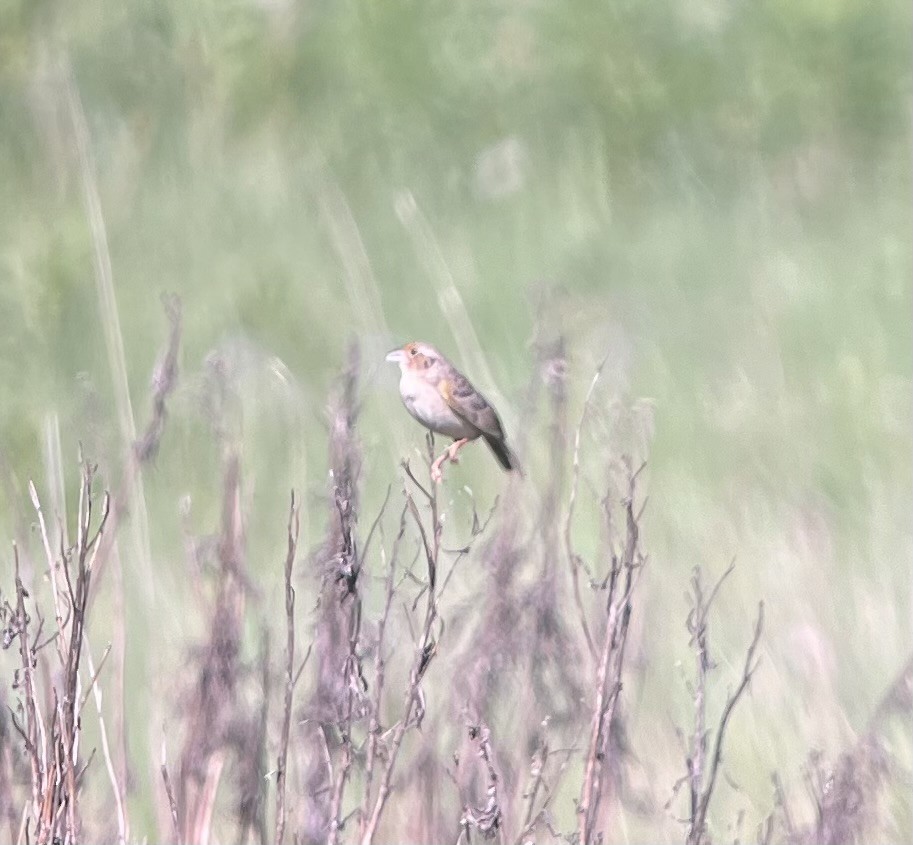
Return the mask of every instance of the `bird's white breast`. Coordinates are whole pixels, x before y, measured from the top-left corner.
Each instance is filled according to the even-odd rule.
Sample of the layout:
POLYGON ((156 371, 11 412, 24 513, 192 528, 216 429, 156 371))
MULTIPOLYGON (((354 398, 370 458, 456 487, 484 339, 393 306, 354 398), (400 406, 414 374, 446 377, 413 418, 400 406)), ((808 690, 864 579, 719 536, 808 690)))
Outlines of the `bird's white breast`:
POLYGON ((430 384, 413 371, 405 370, 401 373, 400 392, 404 405, 411 415, 425 426, 436 432, 456 439, 475 436, 479 432, 464 420, 455 414, 434 385, 430 384))

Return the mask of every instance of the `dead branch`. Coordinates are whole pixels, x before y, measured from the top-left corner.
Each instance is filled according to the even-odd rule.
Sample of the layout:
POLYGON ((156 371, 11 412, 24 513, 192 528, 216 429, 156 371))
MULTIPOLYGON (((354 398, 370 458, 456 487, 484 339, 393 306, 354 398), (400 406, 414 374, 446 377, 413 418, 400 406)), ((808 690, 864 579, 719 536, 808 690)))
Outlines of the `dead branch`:
POLYGON ((571 719, 584 692, 579 668, 584 665, 577 638, 571 635, 564 610, 564 578, 558 563, 561 557, 558 514, 563 493, 568 436, 567 425, 567 378, 568 366, 565 337, 559 336, 552 342, 542 346, 538 363, 549 401, 549 470, 537 524, 539 541, 537 549, 540 565, 539 575, 522 603, 534 611, 523 616, 531 628, 526 656, 529 661, 526 670, 537 706, 528 713, 530 717, 524 727, 527 743, 534 741, 536 726, 547 712, 557 724, 571 719))
POLYGON ((624 549, 621 558, 613 554, 608 580, 607 613, 602 649, 597 671, 594 707, 580 799, 577 804, 579 845, 589 845, 594 841, 598 810, 603 791, 603 769, 611 762, 612 732, 617 705, 622 686, 626 642, 632 608, 633 591, 645 560, 639 548, 639 512, 635 513, 636 480, 642 467, 633 473, 628 466, 628 490, 623 502, 626 528, 624 549))
MULTIPOLYGON (((80 692, 80 667, 86 640, 85 631, 89 590, 100 543, 106 529, 109 512, 109 497, 104 495, 101 515, 93 532, 93 487, 94 467, 83 463, 77 515, 77 540, 73 549, 62 549, 59 562, 53 558, 44 528, 43 535, 49 577, 53 583, 60 582, 54 596, 56 633, 42 642, 40 613, 37 630, 33 631, 26 605, 28 595, 20 575, 18 547, 14 544, 15 611, 6 607, 2 616, 10 618, 4 634, 4 646, 8 648, 17 637, 19 642, 20 665, 14 687, 22 690, 24 726, 13 717, 13 724, 23 741, 30 768, 31 800, 24 812, 25 832, 41 845, 57 839, 68 844, 80 838, 79 790, 81 777, 92 757, 82 766, 79 759, 80 713, 83 701, 80 692), (48 681, 47 696, 52 702, 43 713, 35 673, 39 650, 52 639, 56 642, 59 663, 59 681, 48 681)), ((33 484, 29 490, 43 526, 42 508, 33 484)), ((126 816, 121 813, 122 833, 126 826, 126 816)), ((95 689, 94 671, 90 668, 95 689)))
POLYGON ((295 681, 294 671, 295 655, 295 592, 292 582, 293 568, 296 555, 300 528, 300 506, 296 499, 295 492, 292 490, 287 530, 287 550, 284 569, 286 628, 286 657, 283 718, 276 774, 277 802, 275 832, 274 842, 279 845, 283 842, 286 820, 286 772, 291 719, 295 681))
POLYGON ((867 832, 873 820, 873 809, 878 799, 878 795, 897 767, 884 734, 891 718, 901 718, 907 725, 913 710, 913 656, 910 656, 882 697, 865 729, 853 746, 841 754, 832 765, 826 766, 823 753, 811 753, 806 773, 809 791, 815 808, 815 822, 804 829, 794 830, 790 842, 819 845, 840 845, 865 842, 867 832))
POLYGON ((708 614, 722 584, 734 568, 730 565, 706 597, 702 585, 700 568, 696 566, 692 579, 692 607, 687 620, 687 625, 695 652, 696 674, 694 689, 695 722, 686 764, 690 803, 687 839, 687 845, 701 845, 706 842, 706 820, 721 761, 726 729, 736 705, 748 686, 758 664, 755 655, 763 628, 763 602, 759 603, 758 615, 752 640, 748 648, 741 678, 734 692, 730 693, 721 713, 714 737, 708 772, 706 768, 706 754, 708 747, 708 734, 706 728, 706 687, 707 675, 714 665, 709 655, 708 638, 708 614))
POLYGON ((160 771, 168 803, 173 829, 172 831, 176 842, 181 842, 181 834, 178 808, 173 787, 167 766, 166 747, 165 739, 163 735, 161 750, 161 758, 160 771))
POLYGON ((477 747, 477 754, 484 766, 487 800, 484 807, 473 807, 467 801, 464 805, 460 825, 468 841, 470 838, 469 829, 477 829, 484 839, 492 839, 496 837, 503 843, 503 817, 501 800, 499 796, 499 777, 495 768, 489 727, 481 723, 467 725, 469 740, 477 747))
POLYGON ((574 598, 581 626, 588 648, 594 660, 597 656, 597 650, 588 625, 580 591, 580 579, 579 570, 583 565, 582 559, 573 547, 572 526, 580 475, 580 454, 581 436, 595 388, 608 359, 604 358, 598 367, 592 379, 583 404, 579 421, 575 431, 572 464, 572 479, 564 530, 565 551, 570 565, 574 598))
POLYGON ((361 664, 360 647, 362 608, 362 602, 357 583, 353 581, 349 616, 349 650, 343 669, 346 685, 346 700, 344 717, 340 725, 342 746, 342 759, 335 782, 332 794, 330 810, 330 827, 327 845, 337 845, 339 838, 339 831, 343 828, 342 810, 344 794, 355 754, 353 735, 353 726, 356 719, 362 714, 363 704, 367 686, 361 664))
POLYGON ((532 832, 545 807, 545 802, 537 811, 536 804, 540 790, 544 788, 544 780, 545 770, 549 755, 548 728, 548 719, 542 721, 536 749, 532 757, 530 768, 530 783, 523 795, 526 802, 526 807, 520 829, 515 841, 516 845, 522 845, 523 839, 532 832))
POLYGON ((395 590, 395 574, 400 545, 405 532, 408 505, 404 505, 400 516, 399 529, 391 550, 385 585, 385 603, 378 625, 373 693, 371 704, 367 752, 364 775, 363 796, 360 813, 359 839, 363 840, 369 819, 368 815, 372 794, 372 785, 381 737, 380 711, 386 679, 385 637, 395 590))
POLYGON ((337 726, 346 734, 344 725, 361 713, 361 703, 350 711, 352 656, 360 654, 360 648, 352 643, 352 634, 360 635, 360 584, 361 564, 356 537, 359 500, 360 448, 356 428, 358 413, 357 395, 360 364, 358 347, 354 343, 350 346, 347 364, 330 398, 329 485, 329 527, 324 541, 313 561, 319 583, 318 615, 313 640, 317 663, 315 688, 303 708, 303 720, 319 726, 312 736, 319 738, 326 748, 312 747, 302 774, 304 787, 298 806, 303 829, 299 832, 305 843, 323 843, 340 819, 332 816, 331 802, 323 798, 328 792, 331 797, 346 784, 340 783, 332 765, 333 752, 327 739, 337 726), (320 752, 325 752, 326 765, 320 752))
MULTIPOLYGON (((11 734, 12 719, 7 716, 6 692, 0 691, 0 819, 5 820, 8 826, 7 834, 10 842, 16 841, 18 814, 13 789, 13 784, 16 778, 13 749, 14 740, 11 734)), ((0 624, 5 623, 8 618, 7 611, 8 607, 5 602, 0 607, 0 624)), ((0 632, 5 633, 5 626, 0 632)))
MULTIPOLYGON (((438 485, 432 484, 429 499, 431 528, 429 537, 411 493, 404 489, 407 509, 415 521, 422 540, 427 565, 426 601, 424 621, 416 646, 408 683, 404 698, 401 718, 393 730, 380 780, 379 789, 361 839, 362 845, 371 845, 391 790, 392 777, 404 736, 410 727, 420 725, 424 712, 420 687, 423 678, 436 653, 437 645, 434 635, 434 629, 438 616, 436 583, 442 526, 438 512, 437 491, 438 485)), ((433 438, 429 437, 429 455, 433 457, 433 438)))
POLYGON ((177 386, 178 374, 178 363, 182 333, 182 311, 180 298, 176 295, 165 295, 162 301, 169 327, 168 339, 152 377, 152 414, 142 435, 133 443, 116 492, 110 504, 110 529, 107 533, 99 554, 93 597, 107 561, 121 521, 129 514, 131 505, 131 494, 137 491, 137 483, 143 466, 154 458, 158 452, 167 419, 167 402, 177 386))
MULTIPOLYGON (((87 638, 83 638, 87 662, 91 678, 89 685, 95 702, 99 725, 99 731, 106 768, 114 797, 118 827, 118 844, 123 845, 129 840, 129 822, 124 798, 125 794, 118 780, 109 745, 106 724, 103 716, 102 705, 102 693, 98 680, 104 659, 110 651, 112 646, 108 646, 97 670, 94 668, 87 638)), ((87 689, 86 695, 90 694, 87 689)))
MULTIPOLYGON (((40 808, 45 790, 42 754, 39 749, 38 732, 39 710, 36 702, 35 683, 33 675, 34 661, 34 652, 30 640, 28 627, 30 619, 26 611, 25 601, 27 593, 20 578, 18 546, 13 543, 16 598, 16 613, 14 621, 5 638, 18 637, 23 684, 24 706, 26 717, 25 733, 20 732, 25 742, 26 753, 29 759, 31 770, 32 804, 32 820, 37 824, 40 818, 40 808)), ((41 839, 40 830, 36 830, 36 835, 41 839)))
POLYGON ((188 725, 178 769, 177 790, 177 805, 181 813, 181 841, 194 845, 205 841, 211 828, 216 796, 227 754, 250 755, 245 732, 241 727, 246 722, 238 707, 238 689, 244 672, 239 659, 245 603, 249 582, 245 570, 245 537, 241 506, 241 479, 240 458, 233 447, 227 447, 225 456, 221 526, 217 548, 218 575, 215 599, 209 612, 208 641, 193 651, 194 682, 183 708, 193 716, 188 725))

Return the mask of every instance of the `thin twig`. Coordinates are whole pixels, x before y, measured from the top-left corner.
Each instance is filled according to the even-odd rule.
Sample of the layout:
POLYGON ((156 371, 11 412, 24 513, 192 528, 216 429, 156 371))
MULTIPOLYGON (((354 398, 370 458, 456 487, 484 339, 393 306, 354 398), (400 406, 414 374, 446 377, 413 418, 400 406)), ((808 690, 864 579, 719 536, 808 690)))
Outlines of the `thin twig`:
POLYGON ((710 773, 702 796, 698 804, 696 817, 692 818, 686 845, 695 845, 703 840, 709 804, 711 800, 722 755, 722 751, 726 728, 735 707, 747 687, 758 665, 755 659, 755 653, 763 630, 764 606, 763 602, 759 602, 758 615, 752 640, 748 648, 740 682, 735 691, 729 696, 722 712, 715 736, 710 773))
POLYGON ((595 388, 608 359, 607 355, 599 365, 592 379, 586 395, 578 424, 575 431, 572 470, 572 480, 564 531, 565 546, 571 571, 574 599, 583 632, 591 655, 596 659, 597 651, 587 621, 580 590, 579 579, 580 556, 574 551, 572 536, 572 524, 580 476, 580 454, 581 434, 595 388))
POLYGON ((395 574, 400 545, 405 532, 407 505, 401 513, 398 533, 394 540, 387 569, 385 602, 378 626, 375 666, 375 675, 364 777, 363 794, 360 815, 359 838, 363 839, 369 819, 368 815, 372 794, 372 785, 381 732, 380 711, 385 682, 386 659, 384 653, 386 629, 390 614, 395 588, 395 574))
MULTIPOLYGON (((112 646, 109 642, 97 667, 94 671, 90 668, 90 678, 89 683, 82 697, 78 711, 80 715, 93 691, 94 686, 112 650, 112 646)), ((88 655, 88 642, 86 641, 87 657, 88 655)))
POLYGON ((162 778, 169 806, 173 827, 173 831, 176 843, 181 841, 178 809, 165 758, 165 745, 163 739, 162 750, 162 762, 160 768, 162 778))
POLYGON ((460 826, 465 830, 468 841, 470 827, 477 828, 484 838, 488 839, 498 836, 499 841, 503 842, 503 814, 498 790, 499 777, 495 768, 489 728, 483 723, 468 726, 469 739, 478 746, 478 755, 485 765, 487 803, 484 807, 472 807, 465 804, 460 826))
POLYGON ((634 509, 636 480, 642 466, 634 473, 629 472, 628 490, 623 503, 626 521, 626 532, 624 552, 621 561, 614 554, 608 580, 607 617, 602 650, 597 673, 596 696, 590 730, 590 735, 581 796, 577 806, 579 845, 590 845, 593 839, 598 809, 602 794, 602 774, 607 762, 607 751, 611 738, 610 734, 622 683, 622 676, 629 623, 632 610, 632 595, 638 579, 636 573, 642 571, 644 559, 639 550, 639 528, 634 509), (623 590, 619 582, 622 572, 624 576, 623 590))
POLYGON ((284 569, 286 622, 286 663, 283 718, 276 777, 277 791, 277 802, 275 832, 275 844, 280 845, 283 841, 286 819, 286 790, 288 749, 294 688, 296 679, 293 674, 295 651, 295 624, 294 620, 295 592, 292 582, 293 567, 296 555, 300 528, 299 505, 292 490, 287 530, 287 551, 284 569))
MULTIPOLYGON (((94 670, 88 639, 84 635, 84 642, 88 667, 91 677, 90 688, 93 694, 98 717, 102 749, 108 775, 114 796, 118 826, 118 842, 123 844, 129 840, 129 825, 124 798, 124 794, 118 781, 108 742, 107 731, 102 710, 102 691, 98 682, 98 676, 101 670, 103 661, 99 665, 98 670, 94 670)), ((110 652, 111 648, 110 643, 105 652, 105 658, 110 652)))
MULTIPOLYGON (((60 598, 58 592, 58 577, 54 556, 51 551, 44 513, 34 483, 30 480, 28 485, 30 497, 37 516, 48 568, 48 576, 51 584, 57 628, 60 632, 64 627, 64 621, 60 598)), ((56 644, 61 663, 65 662, 64 649, 62 640, 58 640, 56 644)), ((66 555, 61 555, 62 561, 66 555)))
POLYGON ((34 679, 33 674, 33 657, 30 645, 28 626, 29 619, 25 607, 25 598, 27 594, 20 577, 18 545, 13 542, 14 564, 14 573, 16 592, 16 629, 19 640, 20 662, 23 670, 26 722, 25 731, 26 747, 31 769, 32 807, 32 815, 37 824, 41 800, 44 790, 42 775, 42 766, 38 746, 38 721, 34 679))
POLYGON ((541 811, 535 811, 535 806, 539 791, 543 784, 544 774, 549 752, 547 729, 547 719, 542 724, 538 745, 534 753, 530 767, 531 783, 524 795, 526 799, 526 808, 520 830, 516 838, 516 845, 522 845, 523 840, 534 828, 541 811))
MULTIPOLYGON (((370 815, 361 838, 361 845, 371 845, 376 834, 379 822, 391 790, 392 776, 406 731, 413 723, 413 709, 420 698, 420 684, 436 652, 436 644, 432 632, 437 616, 436 574, 440 541, 441 528, 437 507, 437 484, 433 486, 430 502, 433 542, 429 543, 426 531, 411 495, 406 491, 407 508, 416 522, 422 538, 428 570, 428 584, 424 624, 416 647, 407 687, 404 697, 402 717, 394 728, 381 778, 378 792, 370 815)), ((429 453, 433 455, 433 438, 428 436, 429 453)))

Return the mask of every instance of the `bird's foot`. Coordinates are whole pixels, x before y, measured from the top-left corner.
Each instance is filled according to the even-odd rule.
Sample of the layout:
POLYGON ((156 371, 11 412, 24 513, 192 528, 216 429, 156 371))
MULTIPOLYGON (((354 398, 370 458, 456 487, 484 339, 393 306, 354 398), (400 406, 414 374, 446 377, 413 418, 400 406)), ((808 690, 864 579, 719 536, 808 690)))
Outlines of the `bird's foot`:
POLYGON ((469 441, 466 439, 461 439, 455 441, 450 445, 445 453, 452 464, 459 464, 458 451, 469 441))
POLYGON ((441 467, 442 462, 447 456, 446 452, 432 463, 430 472, 431 478, 434 483, 439 484, 442 482, 443 474, 441 467))
POLYGON ((468 439, 460 439, 452 443, 439 457, 435 459, 431 466, 431 478, 436 483, 441 483, 443 476, 442 466, 446 461, 457 465, 459 461, 457 454, 462 447, 468 442, 468 439))

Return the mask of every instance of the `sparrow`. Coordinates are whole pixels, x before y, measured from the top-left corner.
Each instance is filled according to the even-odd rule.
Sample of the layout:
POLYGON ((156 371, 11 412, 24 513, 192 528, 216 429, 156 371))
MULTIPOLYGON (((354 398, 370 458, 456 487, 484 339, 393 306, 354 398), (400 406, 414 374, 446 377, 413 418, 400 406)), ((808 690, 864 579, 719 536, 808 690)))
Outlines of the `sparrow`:
POLYGON ((502 424, 494 408, 456 367, 431 345, 423 342, 412 342, 387 354, 386 361, 398 364, 401 372, 399 387, 403 402, 408 412, 432 432, 452 438, 454 442, 432 463, 431 476, 433 481, 440 483, 442 479, 441 465, 447 460, 456 464, 458 451, 468 443, 482 436, 505 471, 520 470, 517 458, 507 444, 502 424))

